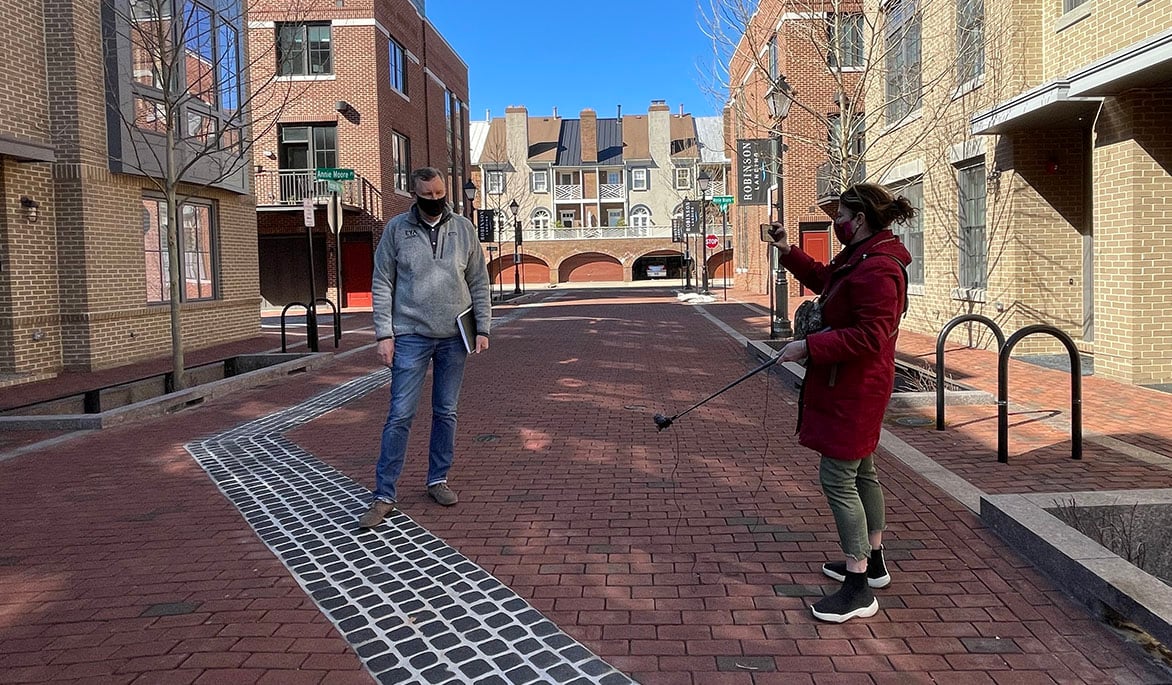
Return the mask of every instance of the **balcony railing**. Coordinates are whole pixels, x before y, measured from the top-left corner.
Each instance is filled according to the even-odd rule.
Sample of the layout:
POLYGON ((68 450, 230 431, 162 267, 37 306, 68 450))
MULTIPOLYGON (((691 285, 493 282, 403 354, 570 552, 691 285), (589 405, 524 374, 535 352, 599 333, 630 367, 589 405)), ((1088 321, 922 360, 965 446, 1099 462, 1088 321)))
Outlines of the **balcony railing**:
MULTIPOLYGON (((330 182, 315 179, 315 169, 280 169, 262 171, 254 175, 254 191, 258 208, 299 208, 306 197, 312 198, 314 204, 324 204, 330 195, 330 182)), ((381 215, 382 210, 381 193, 369 181, 357 174, 354 180, 333 182, 340 185, 340 193, 343 204, 352 207, 356 207, 376 215, 381 215)))
POLYGON ((816 174, 816 200, 821 201, 836 199, 847 186, 861 182, 866 179, 865 164, 862 160, 848 162, 850 169, 844 169, 843 164, 832 161, 825 162, 817 167, 816 174))
POLYGON ((605 200, 608 199, 623 200, 625 197, 625 185, 621 184, 601 184, 599 190, 599 199, 605 200))
MULTIPOLYGON (((627 226, 625 227, 584 227, 562 228, 558 227, 540 228, 527 227, 522 230, 523 240, 572 240, 654 238, 671 238, 671 226, 651 226, 641 227, 627 226)), ((511 230, 501 234, 507 238, 512 236, 511 230)))
POLYGON ((578 200, 582 199, 582 185, 557 185, 555 188, 555 200, 578 200))

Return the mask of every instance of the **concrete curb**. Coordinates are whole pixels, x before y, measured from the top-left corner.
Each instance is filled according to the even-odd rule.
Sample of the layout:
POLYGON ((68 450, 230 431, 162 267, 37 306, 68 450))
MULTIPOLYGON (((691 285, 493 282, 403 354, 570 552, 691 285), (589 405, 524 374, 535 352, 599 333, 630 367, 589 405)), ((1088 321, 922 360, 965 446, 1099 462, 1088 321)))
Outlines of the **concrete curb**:
MULTIPOLYGON (((332 362, 336 356, 331 353, 299 353, 297 358, 230 377, 94 414, 66 414, 35 416, 12 416, 0 417, 0 430, 88 430, 106 428, 132 421, 176 412, 272 379, 317 369, 332 362)), ((263 354, 244 356, 257 357, 284 356, 263 354)))
POLYGON ((1067 594, 1084 602, 1094 610, 1106 605, 1134 622, 1164 644, 1172 644, 1172 588, 1097 543, 1049 513, 1045 508, 1065 499, 1073 498, 1079 506, 1147 504, 1172 504, 1172 490, 1128 490, 1130 491, 981 496, 981 519, 1004 540, 1055 580, 1067 594))

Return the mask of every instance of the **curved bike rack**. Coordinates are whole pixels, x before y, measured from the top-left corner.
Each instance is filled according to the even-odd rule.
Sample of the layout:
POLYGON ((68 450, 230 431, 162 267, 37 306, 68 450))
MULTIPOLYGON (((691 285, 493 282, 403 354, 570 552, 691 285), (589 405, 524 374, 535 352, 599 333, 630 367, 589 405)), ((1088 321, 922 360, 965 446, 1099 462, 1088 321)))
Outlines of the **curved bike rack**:
POLYGON ((307 320, 310 313, 310 309, 309 306, 301 302, 290 302, 282 309, 280 321, 281 323, 281 350, 283 354, 287 351, 286 338, 286 316, 289 309, 295 306, 303 307, 306 311, 307 320))
POLYGON ((337 306, 328 298, 321 297, 316 299, 315 303, 323 302, 329 305, 331 309, 333 318, 334 342, 334 347, 338 349, 341 336, 341 325, 340 314, 337 306))
POLYGON ((1072 339, 1065 333, 1053 326, 1041 324, 1025 326, 1013 334, 1000 349, 998 363, 998 461, 1006 464, 1008 460, 1008 367, 1009 355, 1013 348, 1021 339, 1036 333, 1045 333, 1053 336, 1063 343, 1070 355, 1072 379, 1071 390, 1071 415, 1072 459, 1079 461, 1082 457, 1081 391, 1081 357, 1072 339))
POLYGON ((944 348, 948 334, 959 324, 967 322, 977 322, 985 324, 992 331, 998 342, 999 352, 1005 345, 1005 336, 998 324, 988 317, 976 314, 968 314, 955 317, 947 323, 938 335, 936 349, 935 365, 936 381, 936 430, 941 431, 945 430, 944 357, 944 348))

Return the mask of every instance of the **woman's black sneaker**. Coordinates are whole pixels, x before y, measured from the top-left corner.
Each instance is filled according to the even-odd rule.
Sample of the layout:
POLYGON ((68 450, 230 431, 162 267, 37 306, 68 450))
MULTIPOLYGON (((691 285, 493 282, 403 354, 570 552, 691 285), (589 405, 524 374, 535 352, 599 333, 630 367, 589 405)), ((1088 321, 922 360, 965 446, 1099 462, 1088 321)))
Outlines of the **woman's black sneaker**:
POLYGON ((847 572, 843 584, 837 592, 818 601, 812 607, 814 617, 820 620, 836 623, 842 623, 853 618, 874 616, 880 606, 867 583, 866 574, 847 572))
MULTIPOLYGON (((882 552, 882 548, 872 550, 868 563, 867 574, 867 584, 872 588, 883 588, 890 584, 891 578, 885 566, 882 552)), ((847 570, 846 561, 826 562, 822 568, 824 575, 839 581, 845 581, 847 570)))

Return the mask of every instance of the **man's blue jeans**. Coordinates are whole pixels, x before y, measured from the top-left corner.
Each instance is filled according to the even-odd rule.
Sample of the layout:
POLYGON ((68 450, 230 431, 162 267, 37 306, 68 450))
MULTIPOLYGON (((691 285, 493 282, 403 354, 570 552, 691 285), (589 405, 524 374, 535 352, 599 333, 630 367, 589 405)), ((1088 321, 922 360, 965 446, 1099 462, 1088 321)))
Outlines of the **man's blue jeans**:
POLYGON ((396 502, 396 485, 403 467, 410 429, 416 411, 429 363, 433 363, 432 418, 429 452, 428 486, 445 481, 453 460, 457 419, 457 405, 467 354, 460 336, 438 339, 415 335, 395 336, 392 369, 390 410, 382 433, 380 454, 376 469, 376 487, 373 499, 389 502, 396 502))

